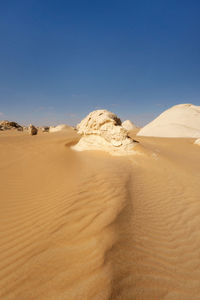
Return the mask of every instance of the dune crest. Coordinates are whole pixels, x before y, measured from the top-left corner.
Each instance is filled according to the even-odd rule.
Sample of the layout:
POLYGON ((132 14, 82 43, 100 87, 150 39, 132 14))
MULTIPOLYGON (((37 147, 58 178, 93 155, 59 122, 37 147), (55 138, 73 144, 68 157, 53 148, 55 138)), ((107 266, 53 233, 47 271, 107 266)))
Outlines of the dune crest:
POLYGON ((187 137, 194 138, 200 137, 200 106, 196 106, 192 104, 181 104, 172 107, 165 111, 154 120, 145 126, 139 131, 137 135, 140 136, 165 137, 187 137))
POLYGON ((91 150, 101 150, 106 151, 113 155, 121 155, 134 154, 134 147, 136 144, 136 142, 128 136, 128 131, 124 128, 122 126, 121 120, 113 113, 106 110, 97 110, 92 112, 77 125, 78 133, 82 136, 79 142, 74 146, 72 148, 78 151, 91 150))

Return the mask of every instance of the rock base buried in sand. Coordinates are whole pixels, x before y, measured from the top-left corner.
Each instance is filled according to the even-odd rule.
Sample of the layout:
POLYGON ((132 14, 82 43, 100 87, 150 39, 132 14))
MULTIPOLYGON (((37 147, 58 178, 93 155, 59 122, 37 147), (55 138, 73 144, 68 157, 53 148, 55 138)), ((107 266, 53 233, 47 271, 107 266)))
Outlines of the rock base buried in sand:
POLYGON ((38 131, 38 129, 33 125, 31 123, 28 130, 30 135, 37 135, 38 131))
POLYGON ((197 145, 199 145, 200 147, 200 137, 199 139, 195 140, 194 144, 197 145))
POLYGON ((97 110, 92 112, 84 119, 77 126, 78 134, 82 135, 80 141, 74 146, 72 148, 78 151, 91 150, 102 150, 110 153, 113 155, 129 155, 135 153, 134 146, 138 143, 132 139, 128 135, 128 131, 121 126, 121 120, 113 113, 106 110, 97 110))

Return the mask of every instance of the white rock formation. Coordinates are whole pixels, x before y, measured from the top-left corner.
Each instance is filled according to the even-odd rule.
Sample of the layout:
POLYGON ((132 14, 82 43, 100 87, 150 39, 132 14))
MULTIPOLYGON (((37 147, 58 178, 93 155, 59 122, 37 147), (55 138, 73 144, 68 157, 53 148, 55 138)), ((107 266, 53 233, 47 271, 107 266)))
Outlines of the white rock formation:
POLYGON ((1 130, 5 130, 16 129, 20 131, 24 131, 23 130, 22 126, 15 122, 6 120, 2 120, 4 121, 0 121, 1 130))
POLYGON ((47 126, 45 126, 41 128, 42 132, 46 132, 44 133, 49 132, 49 127, 47 126))
POLYGON ((61 124, 59 125, 55 126, 57 127, 52 127, 52 125, 49 129, 49 132, 53 133, 54 132, 58 132, 70 129, 71 127, 65 124, 61 124))
POLYGON ((78 151, 91 150, 101 150, 109 152, 114 155, 119 155, 134 154, 134 147, 137 143, 128 136, 128 131, 121 126, 121 120, 113 113, 106 110, 97 110, 92 112, 84 119, 77 126, 78 134, 81 134, 82 136, 79 142, 74 146, 72 148, 78 151))
POLYGON ((198 139, 196 139, 194 143, 195 144, 200 146, 200 138, 198 139))
POLYGON ((122 127, 126 129, 128 131, 129 131, 133 130, 137 128, 135 124, 129 120, 127 120, 122 123, 122 127))
POLYGON ((37 135, 38 131, 38 130, 34 125, 30 124, 28 130, 30 135, 37 135))
POLYGON ((181 104, 172 107, 165 111, 154 120, 145 126, 139 131, 137 135, 140 136, 165 137, 187 137, 189 138, 200 137, 200 106, 196 106, 191 104, 181 104))

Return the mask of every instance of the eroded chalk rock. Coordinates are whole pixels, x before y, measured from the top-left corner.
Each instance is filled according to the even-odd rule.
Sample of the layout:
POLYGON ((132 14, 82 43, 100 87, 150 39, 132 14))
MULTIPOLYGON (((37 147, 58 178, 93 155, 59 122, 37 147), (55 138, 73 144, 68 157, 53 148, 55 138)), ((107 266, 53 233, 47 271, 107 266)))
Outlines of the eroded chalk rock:
POLYGON ((2 120, 4 121, 0 121, 0 125, 3 131, 4 130, 16 129, 20 131, 20 130, 23 131, 23 130, 22 126, 15 122, 6 120, 2 120))
POLYGON ((122 127, 126 129, 128 131, 129 131, 133 130, 137 128, 135 124, 129 120, 127 120, 122 123, 122 127))
POLYGON ((78 134, 82 135, 82 136, 78 143, 74 146, 72 148, 78 151, 91 150, 101 150, 109 152, 114 155, 120 155, 135 154, 134 146, 138 143, 132 139, 128 135, 128 131, 121 126, 121 120, 113 113, 106 110, 97 110, 92 112, 77 125, 78 134))
POLYGON ((30 135, 37 135, 38 131, 38 129, 33 125, 31 123, 28 129, 30 135))
POLYGON ((41 128, 42 132, 49 132, 49 127, 47 126, 45 126, 41 128))

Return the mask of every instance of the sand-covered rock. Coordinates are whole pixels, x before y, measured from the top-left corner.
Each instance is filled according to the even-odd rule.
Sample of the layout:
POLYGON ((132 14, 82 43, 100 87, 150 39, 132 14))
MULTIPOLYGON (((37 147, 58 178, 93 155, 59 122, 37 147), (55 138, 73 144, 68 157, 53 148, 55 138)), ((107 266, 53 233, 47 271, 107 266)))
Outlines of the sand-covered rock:
POLYGON ((38 131, 38 129, 33 125, 31 123, 28 130, 30 135, 37 135, 38 131))
POLYGON ((186 137, 191 138, 200 137, 200 106, 196 106, 192 104, 181 104, 172 107, 165 111, 154 120, 145 126, 139 131, 137 135, 141 136, 164 137, 186 137))
POLYGON ((129 131, 133 130, 137 128, 135 124, 129 120, 127 120, 122 123, 122 127, 126 129, 128 131, 129 131))
POLYGON ((91 150, 101 150, 109 152, 114 155, 119 155, 134 154, 134 147, 137 143, 128 136, 128 131, 121 126, 121 120, 113 113, 106 110, 97 110, 92 112, 77 125, 78 134, 82 135, 80 141, 72 148, 78 151, 91 150))
POLYGON ((65 124, 61 124, 54 127, 52 125, 49 129, 49 133, 50 131, 51 133, 63 131, 71 129, 71 127, 65 124))
POLYGON ((200 147, 200 138, 198 139, 196 139, 194 143, 195 145, 199 145, 200 147))
POLYGON ((17 123, 12 121, 4 120, 2 121, 0 121, 0 125, 2 130, 5 130, 16 129, 20 131, 23 131, 23 127, 17 123))

